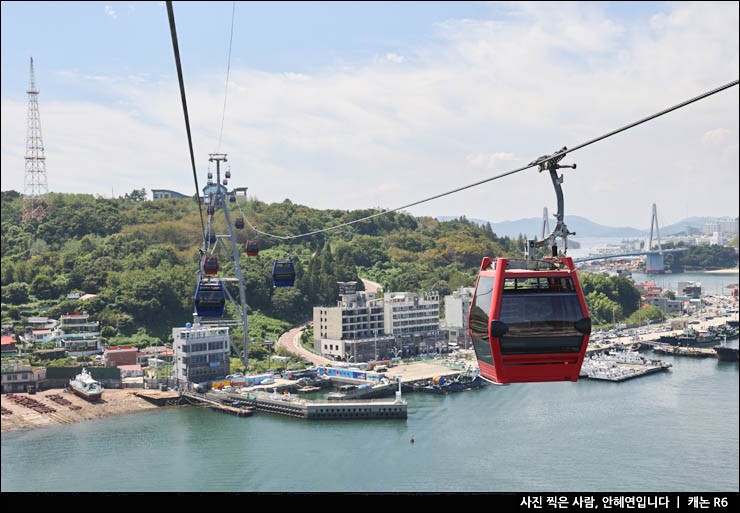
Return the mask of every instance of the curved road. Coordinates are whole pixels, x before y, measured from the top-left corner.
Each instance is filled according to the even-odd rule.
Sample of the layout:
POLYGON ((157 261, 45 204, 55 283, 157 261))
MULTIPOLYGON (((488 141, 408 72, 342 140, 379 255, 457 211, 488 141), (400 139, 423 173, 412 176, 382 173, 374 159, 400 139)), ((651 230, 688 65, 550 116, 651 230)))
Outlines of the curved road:
POLYGON ((296 355, 305 360, 309 361, 315 365, 324 365, 334 363, 334 361, 316 354, 305 349, 300 342, 300 337, 302 330, 306 327, 308 323, 306 323, 290 330, 282 334, 278 340, 278 346, 284 348, 289 352, 296 355))

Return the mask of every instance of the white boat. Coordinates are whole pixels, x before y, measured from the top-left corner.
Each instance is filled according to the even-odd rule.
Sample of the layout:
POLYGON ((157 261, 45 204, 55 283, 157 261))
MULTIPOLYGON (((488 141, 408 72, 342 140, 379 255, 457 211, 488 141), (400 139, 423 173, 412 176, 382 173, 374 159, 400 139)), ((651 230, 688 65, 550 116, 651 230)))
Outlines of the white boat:
POLYGON ((98 400, 102 397, 103 389, 102 384, 94 379, 86 368, 83 368, 80 374, 70 380, 69 385, 72 391, 77 395, 89 401, 94 401, 98 400))

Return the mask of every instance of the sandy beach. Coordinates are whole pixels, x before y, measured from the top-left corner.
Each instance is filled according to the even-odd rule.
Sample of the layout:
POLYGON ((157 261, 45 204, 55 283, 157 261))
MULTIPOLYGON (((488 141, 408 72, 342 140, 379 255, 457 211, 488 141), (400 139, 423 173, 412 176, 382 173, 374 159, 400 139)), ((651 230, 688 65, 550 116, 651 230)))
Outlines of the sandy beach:
POLYGON ((709 274, 736 274, 740 273, 740 268, 730 268, 728 269, 723 269, 708 271, 704 271, 704 273, 709 274))
POLYGON ((10 394, 2 394, 1 399, 2 409, 1 426, 2 432, 24 429, 28 429, 59 424, 69 424, 108 416, 149 410, 157 408, 157 406, 135 395, 134 390, 126 389, 106 389, 100 401, 92 403, 62 389, 50 389, 31 395, 26 393, 10 394), (15 396, 24 404, 28 398, 34 400, 42 406, 35 409, 13 400, 15 396))

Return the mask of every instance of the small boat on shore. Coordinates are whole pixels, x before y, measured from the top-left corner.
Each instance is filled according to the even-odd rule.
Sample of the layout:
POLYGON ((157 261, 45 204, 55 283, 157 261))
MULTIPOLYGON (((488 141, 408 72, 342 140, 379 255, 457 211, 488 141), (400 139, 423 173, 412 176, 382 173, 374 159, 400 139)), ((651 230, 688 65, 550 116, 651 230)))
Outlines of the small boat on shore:
POLYGON ((69 382, 70 389, 77 395, 89 401, 97 401, 102 397, 103 389, 101 383, 95 380, 87 369, 83 368, 80 374, 79 374, 69 382))

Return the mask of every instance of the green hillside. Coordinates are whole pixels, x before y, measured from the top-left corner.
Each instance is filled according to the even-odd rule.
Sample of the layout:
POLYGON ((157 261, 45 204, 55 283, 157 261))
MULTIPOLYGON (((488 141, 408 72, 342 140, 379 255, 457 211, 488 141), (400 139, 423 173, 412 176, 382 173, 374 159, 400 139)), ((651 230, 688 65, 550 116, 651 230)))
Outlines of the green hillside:
MULTIPOLYGON (((191 320, 202 234, 198 205, 194 199, 146 200, 145 190, 136 190, 122 198, 110 199, 89 195, 52 193, 48 196, 49 214, 43 219, 21 224, 22 198, 16 191, 2 192, 2 323, 14 321, 19 330, 26 315, 43 315, 56 318, 61 314, 85 310, 101 322, 101 339, 113 342, 122 338, 144 345, 170 339, 171 329, 191 320), (98 295, 91 300, 67 300, 69 293, 98 295)), ((520 256, 523 242, 495 235, 489 225, 480 226, 463 218, 443 222, 427 217, 419 218, 400 213, 390 213, 346 227, 298 239, 291 246, 279 239, 256 235, 249 226, 279 236, 308 233, 356 220, 378 212, 373 210, 318 210, 286 201, 271 204, 240 198, 238 203, 229 203, 231 219, 244 215, 248 225, 237 233, 250 313, 250 336, 260 340, 311 316, 312 306, 335 304, 338 292, 336 281, 357 281, 361 289, 360 277, 381 283, 385 291, 414 291, 437 290, 442 296, 461 286, 473 286, 482 256, 520 256), (272 262, 291 253, 296 263, 296 287, 273 288, 271 278, 272 262), (246 239, 260 239, 260 257, 249 258, 243 250, 246 239)), ((222 214, 216 213, 216 232, 227 233, 222 214)), ((231 263, 222 259, 222 275, 230 275, 231 263)))

